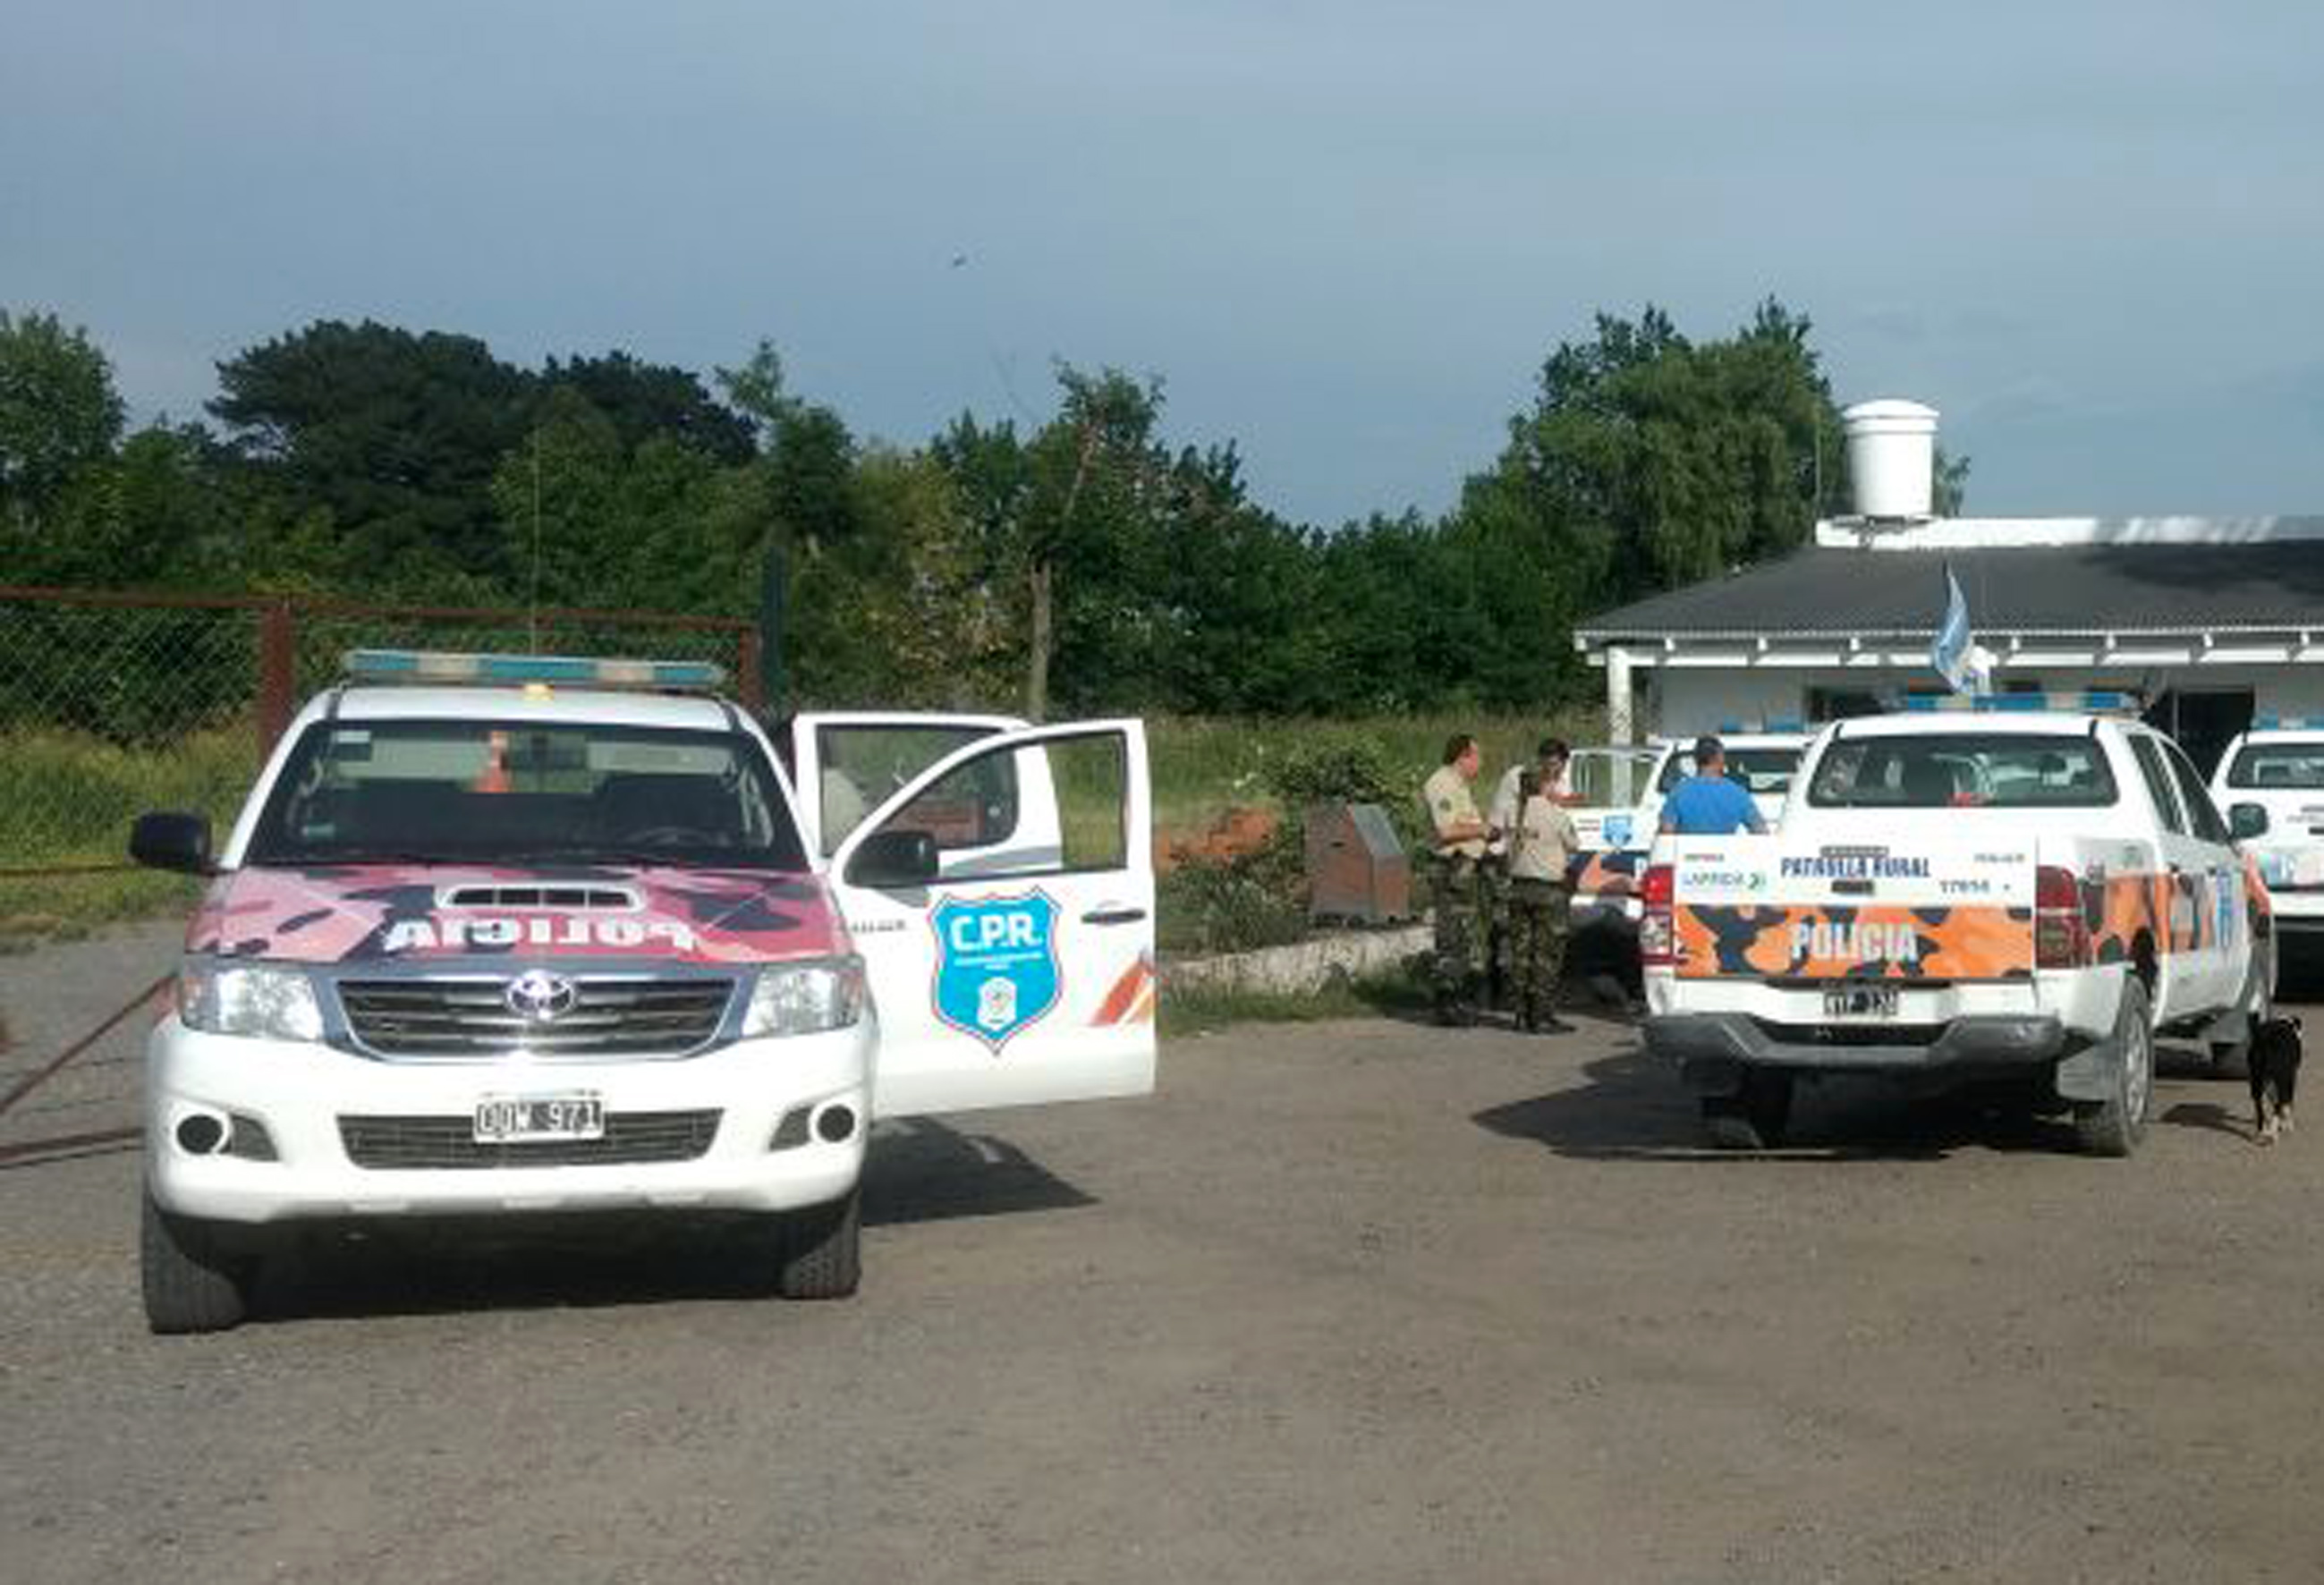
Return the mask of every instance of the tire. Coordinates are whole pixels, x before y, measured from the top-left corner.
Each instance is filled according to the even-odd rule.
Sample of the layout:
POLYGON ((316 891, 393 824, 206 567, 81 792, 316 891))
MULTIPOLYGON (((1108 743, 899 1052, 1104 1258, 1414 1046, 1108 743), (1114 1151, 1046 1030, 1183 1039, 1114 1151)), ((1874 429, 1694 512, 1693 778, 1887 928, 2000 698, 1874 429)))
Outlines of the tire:
POLYGON ((214 1230, 203 1222, 162 1211, 147 1193, 143 1197, 139 1254, 143 1303, 151 1332, 164 1335, 215 1332, 233 1329, 245 1318, 257 1262, 221 1249, 214 1230))
POLYGON ((1707 1137, 1715 1147, 1725 1150, 1754 1151, 1781 1147, 1786 1134, 1794 1087, 1792 1074, 1754 1069, 1746 1073, 1742 1088, 1735 1095, 1702 1098, 1701 1107, 1707 1137))
POLYGON ((826 1300, 849 1298, 856 1293, 860 1281, 860 1188, 852 1191, 842 1200, 787 1215, 782 1221, 778 1250, 777 1290, 785 1299, 826 1300))
POLYGON ((2074 1112, 2075 1126, 2082 1149, 2089 1155, 2118 1158, 2132 1155, 2143 1136, 2153 1093, 2153 1043, 2146 984, 2134 974, 2125 978, 2113 1039, 2120 1058, 2110 1071, 2110 1094, 2102 1101, 2077 1103, 2074 1112))
POLYGON ((2240 1038, 2226 1042, 2213 1041, 2209 1046, 2209 1072, 2215 1077, 2232 1078, 2246 1076, 2251 1040, 2257 1021, 2271 1015, 2273 1005, 2274 945, 2270 940, 2264 954, 2255 950, 2236 1007, 2246 1016, 2240 1038))

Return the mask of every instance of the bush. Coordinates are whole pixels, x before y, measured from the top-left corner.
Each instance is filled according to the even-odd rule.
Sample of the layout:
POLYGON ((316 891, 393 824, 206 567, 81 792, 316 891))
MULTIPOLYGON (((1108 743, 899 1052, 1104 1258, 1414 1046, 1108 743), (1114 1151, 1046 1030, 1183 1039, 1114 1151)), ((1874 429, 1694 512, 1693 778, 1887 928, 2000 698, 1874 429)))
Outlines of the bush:
POLYGON ((1303 879, 1296 861, 1286 873, 1279 842, 1260 852, 1227 860, 1194 860, 1183 862, 1157 879, 1157 945, 1163 952, 1195 955, 1251 950, 1298 941, 1308 928, 1303 879))

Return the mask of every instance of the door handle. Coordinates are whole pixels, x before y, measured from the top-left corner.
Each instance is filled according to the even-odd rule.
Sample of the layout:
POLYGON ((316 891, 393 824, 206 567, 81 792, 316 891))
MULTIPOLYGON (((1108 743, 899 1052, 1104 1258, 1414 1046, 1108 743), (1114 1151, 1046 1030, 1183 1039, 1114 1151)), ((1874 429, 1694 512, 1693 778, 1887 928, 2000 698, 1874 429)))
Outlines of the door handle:
POLYGON ((1101 908, 1088 911, 1080 917, 1083 922, 1097 926, 1111 926, 1136 923, 1147 918, 1147 910, 1137 908, 1101 908))

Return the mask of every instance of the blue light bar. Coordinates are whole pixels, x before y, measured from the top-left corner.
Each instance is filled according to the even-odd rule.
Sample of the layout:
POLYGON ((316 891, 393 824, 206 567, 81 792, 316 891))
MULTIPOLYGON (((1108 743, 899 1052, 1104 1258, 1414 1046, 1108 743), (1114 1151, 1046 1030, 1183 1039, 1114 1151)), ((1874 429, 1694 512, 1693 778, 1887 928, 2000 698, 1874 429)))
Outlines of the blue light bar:
POLYGON ((343 673, 351 682, 509 686, 560 684, 583 687, 680 692, 710 692, 722 687, 726 678, 723 668, 710 662, 392 650, 357 650, 344 656, 343 673))
POLYGON ((1720 722, 1716 730, 1720 734, 1805 733, 1806 729, 1800 721, 1790 719, 1768 719, 1757 722, 1748 722, 1730 719, 1720 722))
POLYGON ((2093 690, 2007 694, 1982 696, 1908 695, 1897 701, 1898 711, 1910 714, 1936 713, 1998 714, 2052 713, 2080 714, 2136 714, 2142 704, 2136 696, 2118 690, 2093 690))

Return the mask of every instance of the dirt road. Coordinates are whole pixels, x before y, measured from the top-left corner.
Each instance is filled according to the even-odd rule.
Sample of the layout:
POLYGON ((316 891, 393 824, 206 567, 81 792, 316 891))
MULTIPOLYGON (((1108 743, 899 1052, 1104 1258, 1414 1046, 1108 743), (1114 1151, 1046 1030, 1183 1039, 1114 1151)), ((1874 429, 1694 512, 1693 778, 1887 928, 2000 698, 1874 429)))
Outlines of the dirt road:
POLYGON ((2324 1521, 2306 1495, 2324 1461, 2324 1378, 2312 1367, 2324 1260, 2311 1211, 2324 1179, 2324 1124, 2269 1152, 2241 1138, 2240 1086, 2167 1070, 2146 1150, 2126 1164, 2078 1158, 2054 1127, 1830 1094, 1806 1108, 1801 1148, 1756 1160, 1699 1152, 1688 1107, 1615 1024, 1558 1041, 1372 1022, 1236 1030, 1166 1047, 1164 1093, 1147 1102, 1009 1114, 890 1131, 875 1156, 864 1294, 845 1305, 783 1306, 716 1240, 659 1240, 646 1249, 342 1248, 264 1296, 271 1318, 218 1339, 148 1339, 134 1292, 134 1155, 115 1153, 0 1171, 0 1575, 11 1580, 2311 1580, 2324 1572, 2324 1521))

